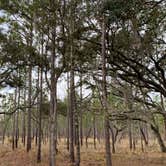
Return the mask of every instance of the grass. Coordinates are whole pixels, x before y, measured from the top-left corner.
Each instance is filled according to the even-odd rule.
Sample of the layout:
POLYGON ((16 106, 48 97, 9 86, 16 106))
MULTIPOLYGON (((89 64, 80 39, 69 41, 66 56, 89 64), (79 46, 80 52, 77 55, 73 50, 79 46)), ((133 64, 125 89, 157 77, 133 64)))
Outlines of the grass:
MULTIPOLYGON (((160 153, 157 145, 155 142, 151 142, 150 147, 146 148, 144 153, 142 153, 140 148, 137 147, 137 150, 134 152, 130 152, 128 149, 128 145, 127 141, 124 141, 117 145, 117 153, 112 155, 113 165, 114 166, 165 166, 166 164, 166 154, 162 153, 160 153)), ((27 153, 25 148, 20 144, 18 149, 14 150, 13 152, 11 148, 11 143, 7 142, 3 145, 0 145, 0 166, 48 166, 49 161, 48 154, 48 145, 43 145, 42 148, 42 162, 39 164, 37 164, 36 159, 37 149, 34 144, 31 152, 27 153)), ((92 140, 90 140, 90 143, 88 148, 87 148, 83 146, 81 149, 81 166, 104 166, 105 164, 104 143, 100 144, 97 144, 97 149, 93 148, 92 140)), ((62 142, 59 142, 59 152, 56 158, 57 164, 57 166, 69 166, 73 165, 69 162, 69 156, 64 141, 60 141, 62 142)))

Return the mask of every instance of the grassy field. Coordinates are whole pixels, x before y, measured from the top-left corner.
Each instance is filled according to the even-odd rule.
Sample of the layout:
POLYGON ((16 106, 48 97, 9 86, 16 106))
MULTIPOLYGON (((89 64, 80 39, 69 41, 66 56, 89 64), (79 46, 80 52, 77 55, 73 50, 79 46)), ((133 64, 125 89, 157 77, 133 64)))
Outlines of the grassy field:
MULTIPOLYGON (((155 142, 151 143, 149 147, 145 149, 145 152, 141 152, 140 148, 136 148, 138 149, 134 152, 129 152, 128 147, 127 141, 126 141, 121 142, 117 147, 117 153, 112 155, 113 161, 113 165, 116 166, 165 166, 166 164, 166 154, 162 153, 160 153, 158 147, 155 142)), ((39 164, 36 163, 36 155, 37 151, 36 150, 35 145, 33 145, 32 151, 28 154, 25 149, 20 145, 19 144, 19 148, 14 151, 11 150, 11 144, 7 142, 3 145, 0 144, 0 166, 48 166, 48 145, 46 145, 42 146, 42 162, 39 164)), ((93 147, 92 142, 91 142, 88 149, 86 147, 82 147, 81 152, 81 166, 103 166, 105 165, 104 144, 98 144, 96 151, 93 147)), ((70 164, 69 159, 68 153, 66 149, 65 143, 63 141, 59 143, 59 152, 57 156, 57 165, 60 166, 71 166, 71 162, 70 164)))

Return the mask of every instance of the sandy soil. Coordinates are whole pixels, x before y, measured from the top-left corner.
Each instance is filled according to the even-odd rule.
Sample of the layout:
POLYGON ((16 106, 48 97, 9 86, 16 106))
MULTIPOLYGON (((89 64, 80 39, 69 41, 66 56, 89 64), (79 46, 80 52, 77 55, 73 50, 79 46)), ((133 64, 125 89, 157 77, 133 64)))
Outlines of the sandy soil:
MULTIPOLYGON (((141 149, 137 148, 138 149, 134 152, 129 152, 127 143, 123 142, 117 146, 117 153, 112 155, 113 165, 114 166, 165 166, 166 164, 166 154, 162 153, 159 152, 158 147, 154 144, 156 143, 151 144, 148 148, 145 149, 145 152, 142 153, 141 149)), ((25 148, 20 145, 19 144, 19 148, 14 151, 11 150, 11 144, 9 143, 5 143, 5 145, 0 145, 0 166, 48 166, 48 145, 46 145, 42 146, 42 162, 39 164, 36 163, 36 156, 37 152, 34 144, 31 152, 27 153, 25 149, 25 148)), ((81 153, 81 166, 103 166, 105 165, 104 144, 102 144, 98 145, 96 151, 93 147, 92 143, 91 142, 87 150, 86 146, 82 148, 81 153)), ((64 141, 63 143, 61 142, 59 146, 59 152, 56 158, 57 162, 57 166, 71 166, 71 163, 69 162, 69 158, 64 141)))

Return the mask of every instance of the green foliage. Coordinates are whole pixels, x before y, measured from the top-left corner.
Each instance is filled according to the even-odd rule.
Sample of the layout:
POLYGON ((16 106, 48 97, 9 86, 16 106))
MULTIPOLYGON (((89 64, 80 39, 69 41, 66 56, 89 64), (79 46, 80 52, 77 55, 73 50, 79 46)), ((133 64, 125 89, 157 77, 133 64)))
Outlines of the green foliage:
POLYGON ((134 17, 135 17, 136 13, 143 7, 143 3, 146 1, 142 0, 115 0, 117 1, 113 0, 106 0, 104 4, 104 11, 105 9, 106 13, 109 13, 109 18, 111 22, 116 21, 118 21, 120 19, 124 21, 128 19, 130 19, 134 17))
MULTIPOLYGON (((67 115, 67 107, 66 102, 64 102, 60 100, 58 100, 57 105, 58 114, 63 116, 66 117, 67 115)), ((49 116, 50 104, 49 102, 44 102, 46 103, 42 103, 42 107, 40 108, 42 108, 42 112, 43 116, 49 116)))

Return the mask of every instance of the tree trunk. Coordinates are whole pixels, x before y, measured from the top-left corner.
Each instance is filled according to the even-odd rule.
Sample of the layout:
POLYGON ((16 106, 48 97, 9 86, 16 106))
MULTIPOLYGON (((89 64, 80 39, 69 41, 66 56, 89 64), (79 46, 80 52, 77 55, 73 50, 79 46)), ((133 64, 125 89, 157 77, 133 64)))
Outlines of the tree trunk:
POLYGON ((105 145, 106 161, 106 166, 112 166, 111 154, 110 145, 110 140, 109 123, 108 113, 107 110, 108 112, 107 105, 107 92, 106 83, 107 85, 106 78, 106 46, 105 42, 106 30, 105 19, 103 15, 102 30, 102 37, 101 41, 102 49, 102 78, 102 90, 103 94, 102 95, 103 99, 102 102, 105 115, 104 122, 105 139, 105 145))
POLYGON ((143 141, 143 137, 140 131, 141 144, 141 149, 143 153, 144 151, 144 146, 143 141))
POLYGON ((27 119, 28 117, 27 122, 27 152, 29 152, 31 148, 31 103, 32 89, 32 67, 30 64, 29 69, 29 83, 28 87, 29 85, 28 94, 28 116, 27 119))
MULTIPOLYGON (((17 110, 16 115, 16 134, 15 138, 16 136, 15 143, 16 148, 18 148, 19 134, 19 110, 17 110)), ((18 88, 18 100, 17 98, 18 102, 17 100, 18 106, 19 108, 20 104, 20 88, 18 88)), ((17 93, 17 92, 16 91, 16 93, 17 93)))
POLYGON ((70 133, 70 116, 69 118, 70 110, 70 77, 68 72, 67 75, 67 101, 68 105, 67 110, 67 149, 69 152, 69 147, 70 133))
POLYGON ((166 141, 166 116, 162 117, 164 118, 164 138, 166 141))
MULTIPOLYGON (((42 108, 43 96, 42 92, 43 94, 43 71, 41 66, 40 75, 40 94, 39 109, 39 117, 38 132, 38 147, 37 158, 37 162, 41 162, 41 132, 42 118, 42 108)), ((43 45, 42 46, 43 48, 43 45)))
MULTIPOLYGON (((162 110, 164 113, 165 111, 164 99, 162 95, 163 94, 160 94, 160 97, 162 110)), ((164 138, 166 141, 166 116, 163 116, 164 120, 164 135, 165 133, 164 138)))
POLYGON ((50 161, 50 166, 54 166, 56 165, 55 161, 56 162, 55 158, 56 152, 56 127, 57 121, 56 123, 57 118, 56 115, 57 117, 57 80, 55 70, 55 40, 56 32, 55 27, 52 31, 52 46, 51 63, 51 75, 50 96, 50 115, 49 124, 50 132, 49 139, 49 143, 50 155, 49 153, 50 161))
POLYGON ((80 144, 79 129, 79 116, 78 113, 79 115, 77 108, 76 110, 77 106, 76 108, 76 102, 75 100, 75 109, 76 113, 75 118, 75 123, 76 137, 76 166, 80 166, 80 144))
MULTIPOLYGON (((15 138, 16 134, 16 111, 13 115, 13 127, 12 140, 12 149, 14 150, 16 147, 16 136, 15 138)), ((17 104, 17 88, 15 89, 14 102, 14 107, 16 110, 17 104)))
POLYGON ((83 145, 83 123, 82 110, 82 97, 83 99, 82 95, 83 97, 82 90, 82 74, 81 72, 80 79, 81 84, 80 87, 80 143, 82 147, 83 145))
POLYGON ((110 126, 110 128, 112 139, 112 152, 114 155, 115 151, 115 136, 113 128, 110 126))
POLYGON ((96 149, 96 118, 94 114, 93 116, 93 137, 94 149, 96 149))
POLYGON ((79 128, 79 112, 78 112, 79 110, 77 108, 76 96, 75 91, 75 82, 73 79, 72 83, 74 83, 72 88, 73 92, 73 103, 74 101, 73 106, 73 110, 75 114, 75 134, 76 148, 76 160, 75 164, 76 166, 80 166, 80 143, 79 128))
POLYGON ((3 129, 2 133, 3 131, 2 136, 2 144, 4 144, 5 140, 6 130, 7 128, 5 122, 5 113, 4 116, 4 122, 3 129))
POLYGON ((55 129, 56 125, 55 127, 56 116, 55 118, 56 114, 56 99, 55 95, 56 91, 56 87, 55 86, 56 84, 53 80, 52 82, 51 94, 50 107, 50 138, 49 142, 50 146, 50 166, 55 166, 55 153, 56 155, 55 146, 55 131, 56 133, 55 129))
POLYGON ((131 121, 129 119, 128 124, 128 133, 129 143, 129 147, 131 151, 133 149, 132 138, 132 134, 131 121))
POLYGON ((159 132, 159 129, 151 124, 151 129, 153 130, 154 134, 156 137, 160 147, 161 151, 162 152, 166 152, 166 148, 163 140, 162 139, 162 138, 159 132))
POLYGON ((98 127, 97 130, 97 138, 99 145, 101 141, 100 140, 100 131, 98 127))
POLYGON ((75 133, 74 116, 74 97, 75 89, 74 84, 75 86, 74 79, 74 45, 73 47, 74 43, 74 40, 72 35, 74 31, 74 14, 75 10, 74 8, 73 1, 71 1, 70 12, 69 10, 70 14, 70 21, 69 25, 70 31, 69 33, 70 37, 70 106, 69 110, 70 126, 70 141, 69 146, 70 160, 73 164, 75 160, 74 151, 74 143, 76 139, 75 138, 75 133))
POLYGON ((69 146, 70 154, 70 158, 71 162, 74 162, 75 161, 74 156, 74 119, 73 121, 74 115, 74 109, 73 111, 74 105, 74 100, 73 102, 74 96, 73 98, 74 92, 74 73, 73 69, 71 69, 70 76, 70 109, 69 107, 70 111, 69 113, 70 123, 70 139, 69 146))
MULTIPOLYGON (((25 116, 26 112, 27 109, 25 108, 23 113, 22 111, 22 117, 23 115, 22 122, 22 142, 25 147, 26 133, 26 127, 25 123, 26 125, 26 120, 25 116)), ((26 107, 26 86, 25 84, 24 95, 24 107, 26 107)), ((26 84, 26 79, 25 82, 26 84)))
POLYGON ((14 151, 15 147, 15 119, 16 117, 14 112, 13 115, 13 125, 12 138, 12 148, 14 151))
POLYGON ((89 128, 89 130, 87 132, 85 139, 86 148, 88 148, 88 139, 90 136, 92 129, 93 128, 89 128))
POLYGON ((136 136, 134 134, 133 139, 133 149, 135 152, 136 148, 136 136))
POLYGON ((146 145, 148 145, 148 142, 144 131, 142 127, 140 127, 140 131, 145 144, 146 145))
MULTIPOLYGON (((38 127, 37 127, 36 128, 35 131, 35 144, 37 147, 38 143, 38 127)), ((36 125, 37 126, 39 124, 37 122, 36 125)))

